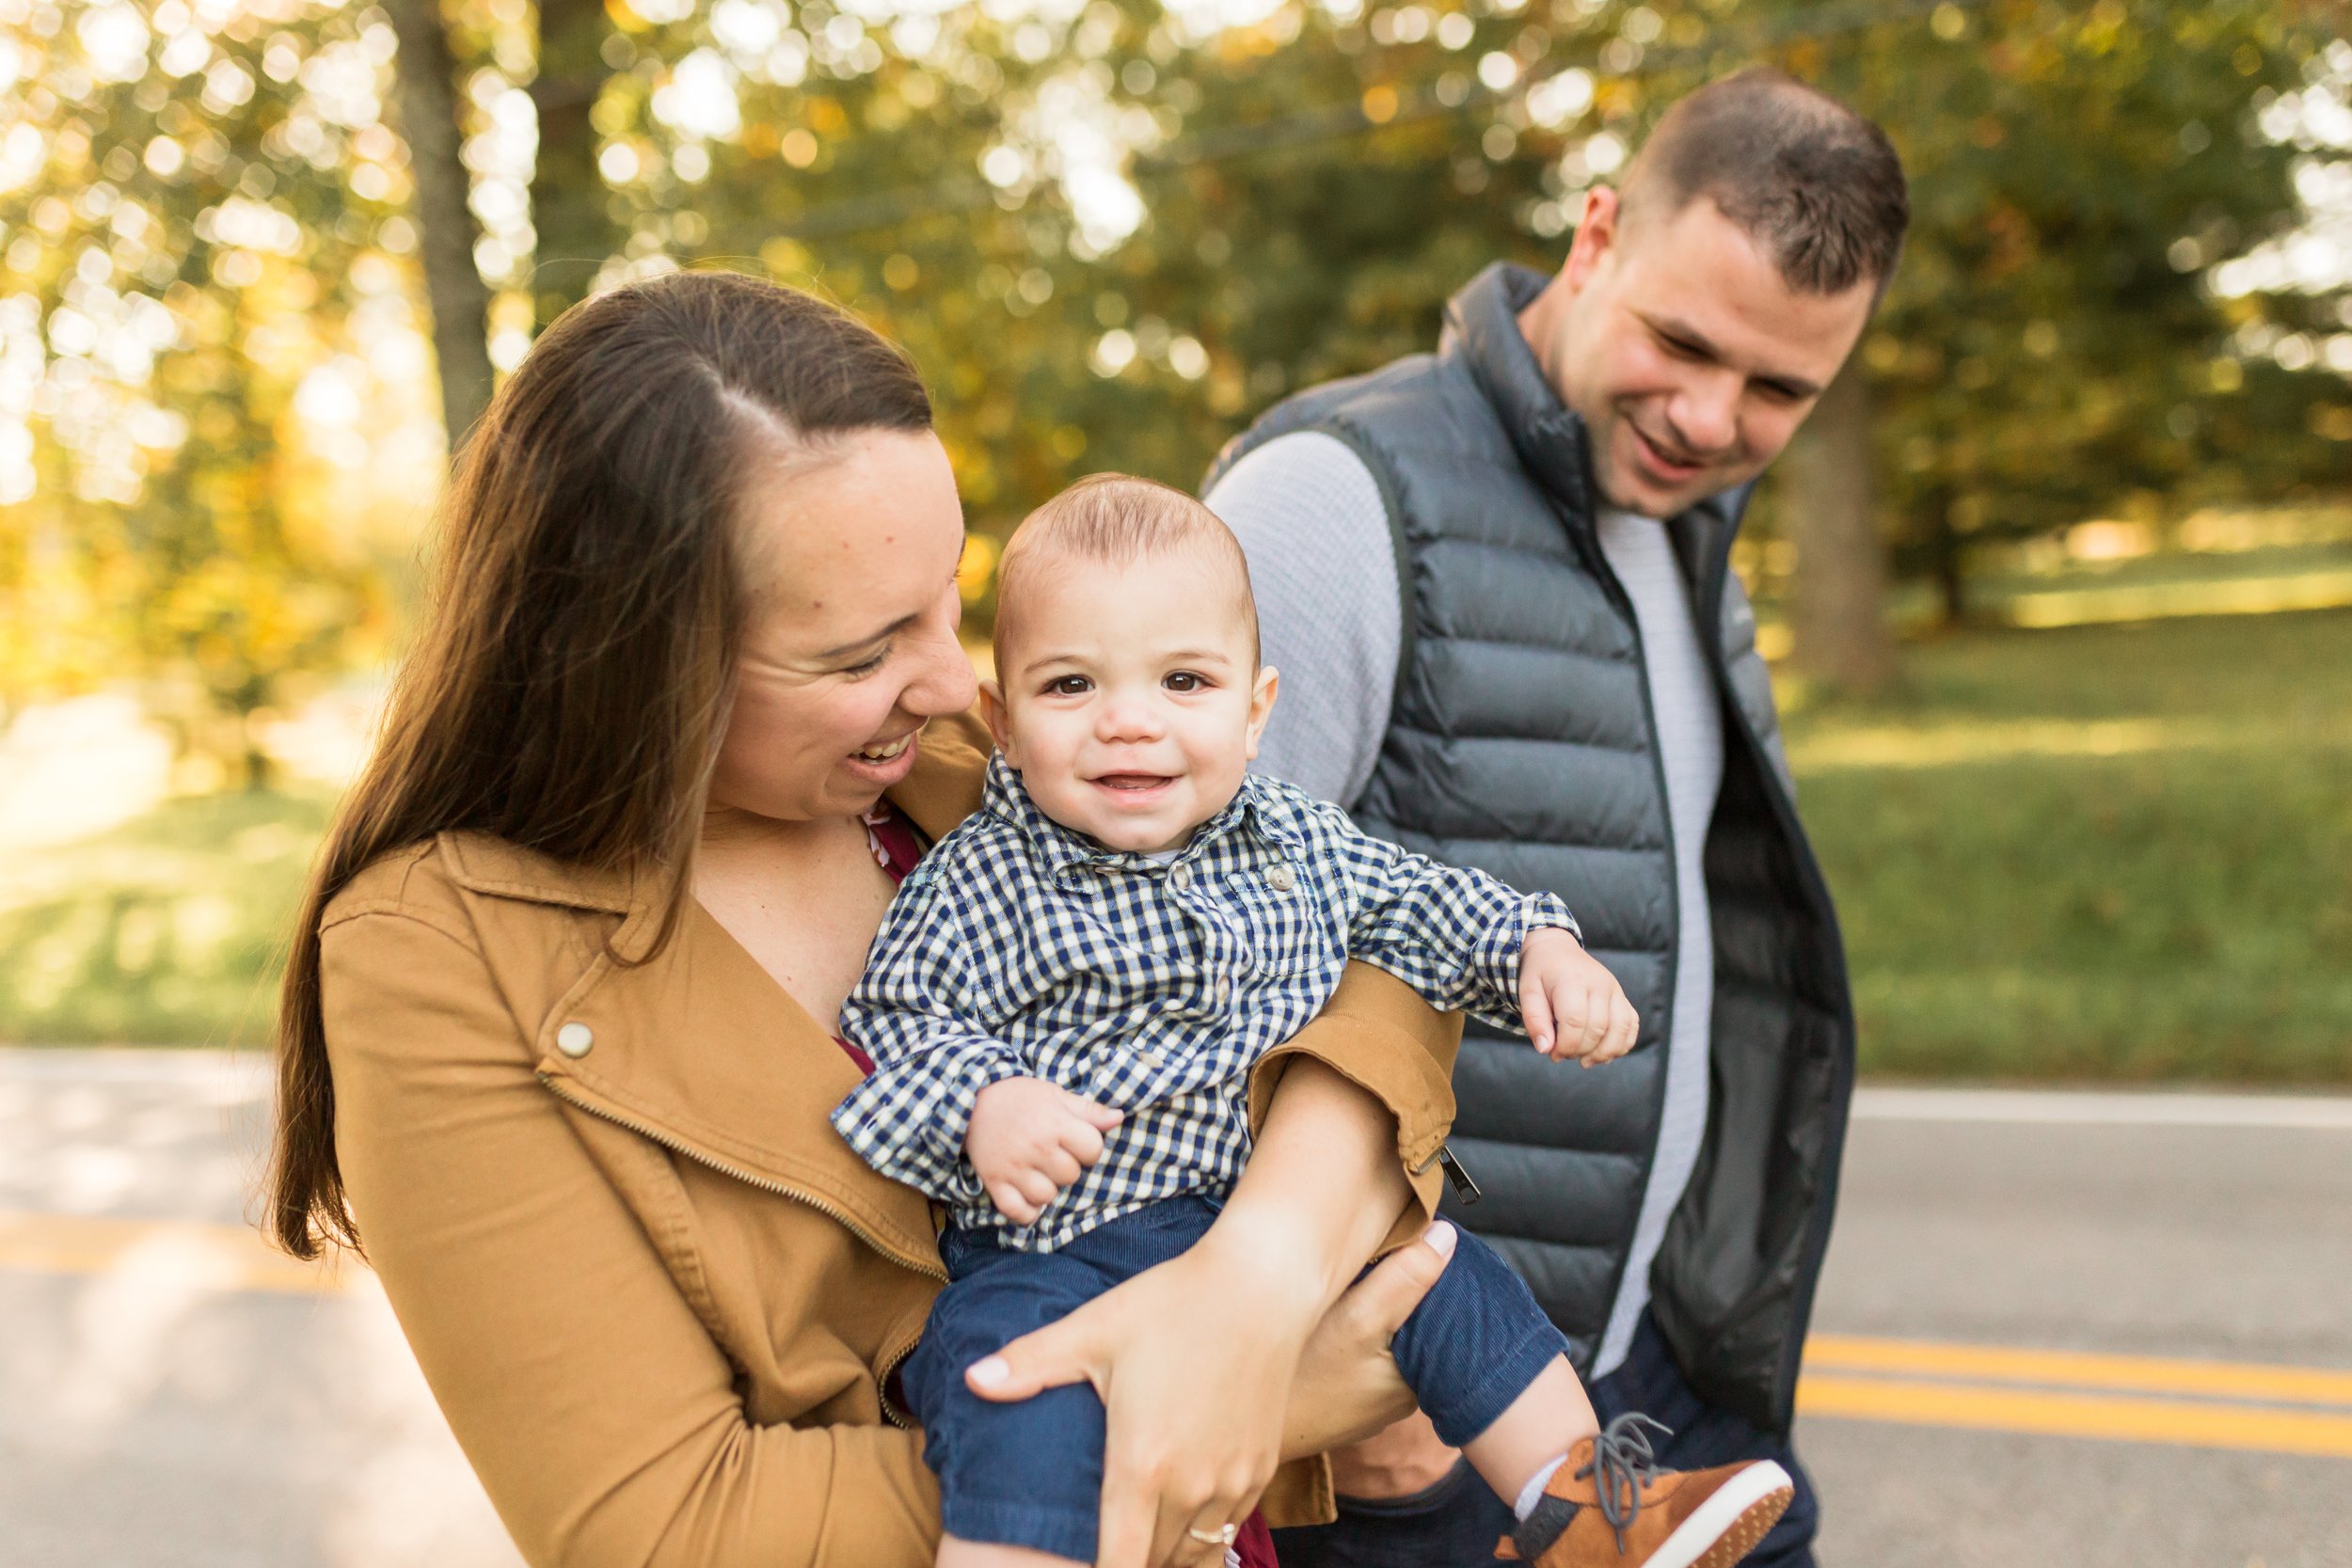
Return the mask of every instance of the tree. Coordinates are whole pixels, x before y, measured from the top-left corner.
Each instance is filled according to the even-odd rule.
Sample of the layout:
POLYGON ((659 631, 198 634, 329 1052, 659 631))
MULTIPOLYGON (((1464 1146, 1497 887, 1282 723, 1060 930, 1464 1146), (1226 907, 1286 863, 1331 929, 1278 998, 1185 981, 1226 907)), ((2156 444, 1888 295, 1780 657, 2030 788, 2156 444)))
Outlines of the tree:
POLYGON ((8 29, 10 59, 26 83, 0 107, 1 186, 9 273, 8 423, 23 432, 36 483, 0 490, 0 626, 34 628, 32 640, 0 641, 12 690, 59 689, 125 676, 174 684, 230 721, 224 750, 263 782, 250 722, 295 676, 359 647, 386 623, 383 564, 331 496, 335 482, 294 436, 294 406, 311 373, 351 343, 346 326, 364 312, 400 311, 397 269, 376 242, 386 228, 403 244, 401 149, 380 124, 379 84, 393 39, 382 22, 291 0, 270 10, 202 11, 167 0, 151 13, 110 0, 80 9, 69 29, 57 11, 8 29), (63 628, 45 607, 72 606, 63 628))
POLYGON ((1789 605, 1795 665, 1803 673, 1835 689, 1858 694, 1875 693, 1893 681, 1897 663, 1894 635, 1886 616, 1887 550, 1878 512, 1877 460, 1873 446, 1871 391, 1867 366, 1851 360, 1820 400, 1804 429, 1782 461, 1780 481, 1788 499, 1784 516, 1788 532, 1796 546, 1798 562, 1789 605))
POLYGON ((399 119, 415 191, 412 209, 421 237, 421 265, 432 328, 445 433, 453 453, 489 403, 495 382, 487 344, 491 295, 474 258, 481 229, 470 209, 470 178, 464 163, 455 60, 437 0, 382 0, 398 39, 399 119))

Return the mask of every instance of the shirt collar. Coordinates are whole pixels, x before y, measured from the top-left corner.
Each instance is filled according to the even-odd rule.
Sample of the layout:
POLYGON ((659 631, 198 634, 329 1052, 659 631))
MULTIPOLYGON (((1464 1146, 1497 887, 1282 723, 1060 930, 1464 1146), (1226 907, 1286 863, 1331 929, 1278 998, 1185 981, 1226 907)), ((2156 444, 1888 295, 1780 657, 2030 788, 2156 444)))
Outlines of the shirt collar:
MULTIPOLYGON (((1092 863, 1139 867, 1151 863, 1141 855, 1108 849, 1089 836, 1051 820, 1035 803, 1017 771, 999 750, 991 756, 982 808, 1022 831, 1050 875, 1075 865, 1092 863)), ((1304 851, 1306 838, 1286 801, 1260 776, 1248 774, 1234 798, 1200 827, 1177 859, 1188 860, 1237 830, 1246 819, 1261 838, 1293 854, 1304 851)))

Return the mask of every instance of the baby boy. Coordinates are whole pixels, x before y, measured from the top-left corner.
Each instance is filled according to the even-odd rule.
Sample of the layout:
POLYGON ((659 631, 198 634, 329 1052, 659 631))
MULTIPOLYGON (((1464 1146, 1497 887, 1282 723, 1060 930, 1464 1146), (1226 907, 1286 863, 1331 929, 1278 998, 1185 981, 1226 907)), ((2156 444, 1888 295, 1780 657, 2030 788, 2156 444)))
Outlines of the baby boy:
MULTIPOLYGON (((998 1404, 967 1390, 962 1369, 1200 1239, 1248 1157, 1248 1070, 1321 1010, 1351 957, 1392 972, 1437 1006, 1527 1031, 1538 1051, 1595 1066, 1632 1047, 1638 1021, 1612 975, 1585 952, 1566 907, 1360 833, 1341 810, 1247 770, 1276 698, 1277 672, 1260 664, 1255 606, 1239 544, 1212 513, 1179 491, 1120 476, 1099 476, 1067 490, 1023 523, 1002 562, 993 681, 983 699, 998 744, 982 809, 939 843, 900 888, 842 1022, 877 1068, 832 1117, 861 1157, 948 1207, 940 1250, 951 1276, 903 1380, 943 1492, 943 1568, 1094 1558, 1104 1425, 1100 1399, 1083 1385, 998 1404)), ((1549 1568, 1594 1564, 1726 1568, 1757 1541, 1789 1499, 1789 1478, 1771 1462, 1683 1475, 1655 1471, 1638 1417, 1601 1431, 1555 1328, 1495 1253, 1469 1236, 1394 1341, 1395 1361, 1425 1413, 1522 1520, 1506 1550, 1549 1568)))

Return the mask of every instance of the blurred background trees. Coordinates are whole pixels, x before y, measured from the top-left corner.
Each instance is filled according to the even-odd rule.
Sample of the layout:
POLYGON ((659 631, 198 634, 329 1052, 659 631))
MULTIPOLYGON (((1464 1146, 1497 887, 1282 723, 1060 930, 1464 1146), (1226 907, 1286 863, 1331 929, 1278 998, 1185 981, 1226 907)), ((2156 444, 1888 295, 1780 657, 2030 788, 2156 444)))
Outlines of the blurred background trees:
MULTIPOLYGON (((1765 59, 1820 83, 1888 126, 1913 176, 1917 221, 1906 263, 1851 376, 1768 494, 1741 561, 1761 590, 1794 606, 1800 665, 1824 682, 1868 689, 1892 673, 1884 586, 1925 585, 1931 618, 1962 619, 1985 555, 2106 515, 2158 531, 2206 503, 2277 500, 2344 483, 2352 446, 2349 321, 2352 61, 2342 0, 1807 4, 1798 0, 1498 0, 1368 7, 1356 0, 0 0, 0 237, 9 275, 0 308, 0 665, 18 696, 138 675, 183 693, 190 732, 233 736, 309 677, 377 658, 446 435, 460 436, 540 325, 599 284, 679 264, 747 266, 828 292, 906 341, 931 377, 977 529, 987 536, 1075 473, 1116 466, 1190 484, 1222 441, 1284 391, 1431 344, 1444 296, 1490 258, 1555 265, 1584 187, 1615 172, 1661 106, 1712 74, 1765 59)), ((986 544, 969 583, 986 610, 986 544)))
POLYGON ((1883 314, 1755 509, 1739 550, 1788 699, 1790 754, 1851 942, 1867 1067, 1900 1072, 2342 1081, 2352 1069, 2352 3, 2342 0, 0 0, 0 1038, 189 1041, 228 1038, 275 968, 295 887, 414 598, 414 559, 451 448, 545 325, 596 287, 680 265, 743 267, 827 292, 907 343, 931 380, 975 531, 964 583, 979 631, 989 612, 993 538, 1073 475, 1115 467, 1192 485, 1220 444, 1281 394, 1433 344, 1444 297, 1491 259, 1556 266, 1587 187, 1615 175, 1662 106, 1703 79, 1762 59, 1824 85, 1885 124, 1912 171, 1916 227, 1883 314))

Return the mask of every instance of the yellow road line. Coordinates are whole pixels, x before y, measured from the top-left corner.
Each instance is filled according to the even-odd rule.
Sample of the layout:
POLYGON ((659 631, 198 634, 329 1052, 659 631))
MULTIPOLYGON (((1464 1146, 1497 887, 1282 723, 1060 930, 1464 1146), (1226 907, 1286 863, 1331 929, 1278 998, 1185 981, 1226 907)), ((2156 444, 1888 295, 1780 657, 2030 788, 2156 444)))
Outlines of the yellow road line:
POLYGON ((2352 1416, 2258 1409, 2169 1399, 2137 1399, 2114 1395, 1983 1388, 1907 1379, 1878 1379, 1813 1372, 1800 1379, 1797 1408, 1802 1415, 1904 1424, 2352 1459, 2352 1416))
POLYGON ((1981 1382, 2027 1384, 2168 1395, 2192 1395, 2260 1402, 2352 1407, 2352 1371, 2234 1363, 1824 1335, 1816 1335, 1806 1342, 1804 1365, 1808 1371, 1856 1374, 1910 1374, 1981 1382))
POLYGON ((75 1275, 131 1273, 150 1269, 223 1291, 285 1293, 317 1293, 348 1291, 369 1275, 356 1260, 330 1266, 305 1264, 271 1248, 255 1230, 243 1226, 0 1212, 0 1268, 75 1275))

